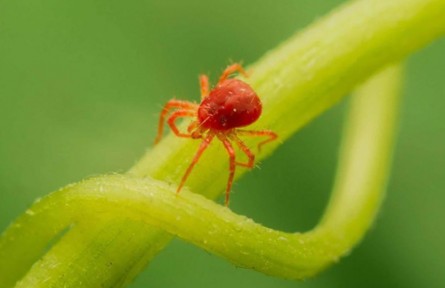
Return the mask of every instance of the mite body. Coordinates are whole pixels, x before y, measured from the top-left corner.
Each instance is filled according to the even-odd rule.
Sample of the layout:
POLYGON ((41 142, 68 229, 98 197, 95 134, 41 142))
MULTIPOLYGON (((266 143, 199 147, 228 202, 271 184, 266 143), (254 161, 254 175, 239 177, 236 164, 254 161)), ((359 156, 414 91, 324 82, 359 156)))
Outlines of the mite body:
POLYGON ((202 139, 201 144, 180 182, 177 191, 179 193, 190 173, 204 151, 215 137, 222 142, 229 156, 229 176, 226 188, 225 204, 228 206, 231 187, 233 182, 236 166, 241 166, 249 168, 254 168, 255 155, 238 136, 261 136, 267 138, 258 144, 258 150, 264 144, 274 140, 278 137, 276 133, 268 130, 250 130, 238 129, 254 123, 260 117, 262 110, 262 104, 259 97, 249 85, 241 80, 228 78, 232 73, 239 72, 247 76, 244 70, 240 64, 232 64, 225 69, 215 87, 210 91, 208 76, 200 75, 201 101, 199 105, 191 102, 172 99, 166 103, 161 112, 155 144, 161 141, 165 119, 172 130, 178 137, 202 139), (176 125, 176 119, 186 117, 196 118, 189 125, 186 132, 180 131, 176 125), (236 161, 233 143, 247 156, 248 161, 244 163, 236 161))

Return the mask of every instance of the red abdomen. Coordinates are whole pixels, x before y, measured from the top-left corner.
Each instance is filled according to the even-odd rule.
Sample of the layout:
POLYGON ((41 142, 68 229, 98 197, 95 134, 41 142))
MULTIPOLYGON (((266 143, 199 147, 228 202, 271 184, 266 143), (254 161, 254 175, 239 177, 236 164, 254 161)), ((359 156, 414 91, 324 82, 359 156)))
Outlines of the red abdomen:
POLYGON ((256 121, 261 114, 262 106, 260 99, 249 85, 241 80, 233 79, 228 79, 215 87, 201 103, 198 110, 198 117, 201 127, 211 129, 222 130, 226 130, 238 127, 246 126, 256 121))

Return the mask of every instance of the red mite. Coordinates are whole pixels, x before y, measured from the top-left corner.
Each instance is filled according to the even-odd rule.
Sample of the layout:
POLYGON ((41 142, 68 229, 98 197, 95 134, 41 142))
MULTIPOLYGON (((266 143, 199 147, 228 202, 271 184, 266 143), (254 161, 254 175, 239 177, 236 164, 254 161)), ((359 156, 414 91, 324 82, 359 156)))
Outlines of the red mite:
POLYGON ((201 144, 191 163, 185 173, 177 189, 179 194, 190 173, 204 151, 216 136, 222 142, 229 156, 229 176, 226 190, 225 203, 227 207, 236 166, 241 166, 249 168, 254 168, 255 155, 238 136, 262 136, 268 138, 258 144, 258 150, 264 144, 274 140, 279 136, 270 130, 261 130, 257 131, 237 129, 253 123, 260 117, 262 110, 261 101, 253 89, 246 83, 240 80, 227 78, 236 71, 247 77, 246 73, 240 64, 232 64, 225 69, 215 87, 210 91, 209 82, 207 75, 200 75, 201 101, 199 105, 188 101, 172 100, 168 101, 161 112, 157 136, 155 140, 155 144, 161 141, 165 119, 171 111, 167 121, 173 133, 179 137, 198 139, 203 139, 201 144), (188 127, 186 132, 180 131, 175 123, 177 118, 190 117, 195 118, 188 127), (236 161, 233 143, 249 158, 245 163, 236 161))

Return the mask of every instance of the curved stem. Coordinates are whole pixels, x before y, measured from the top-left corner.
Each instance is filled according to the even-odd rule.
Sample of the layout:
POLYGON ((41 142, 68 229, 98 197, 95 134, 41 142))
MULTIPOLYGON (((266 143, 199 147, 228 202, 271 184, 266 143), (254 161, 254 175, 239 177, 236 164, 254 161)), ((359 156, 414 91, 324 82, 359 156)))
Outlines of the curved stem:
MULTIPOLYGON (((119 261, 105 258, 112 263, 126 263, 123 258, 130 260, 137 254, 133 246, 119 244, 129 240, 119 234, 123 231, 137 229, 141 232, 151 226, 158 227, 230 260, 237 265, 255 269, 274 276, 299 279, 312 275, 349 251, 365 233, 374 218, 383 195, 390 158, 397 112, 400 77, 400 69, 392 68, 386 70, 360 89, 351 106, 351 111, 348 120, 336 188, 330 205, 321 224, 312 231, 305 233, 285 233, 264 227, 245 217, 237 215, 225 208, 196 194, 185 191, 181 194, 176 194, 174 188, 164 182, 122 175, 114 175, 98 177, 67 187, 38 203, 8 231, 6 235, 26 235, 27 227, 31 227, 45 220, 60 228, 73 223, 78 223, 30 271, 16 287, 58 287, 62 285, 75 286, 82 282, 76 276, 89 263, 97 261, 103 255, 114 255, 119 261), (54 267, 51 273, 66 275, 62 278, 56 277, 48 279, 48 267, 54 267), (88 250, 95 253, 80 253, 76 247, 88 244, 88 250), (110 253, 118 248, 120 253, 110 253), (62 219, 57 215, 68 215, 62 219), (112 241, 118 237, 120 241, 112 241)), ((56 233, 54 227, 43 227, 39 230, 56 233)), ((132 236, 146 239, 147 233, 138 233, 132 236)), ((15 242, 11 242, 8 251, 14 252, 15 242)), ((92 270, 93 275, 100 273, 92 270)))
MULTIPOLYGON (((248 69, 250 77, 246 79, 263 101, 263 112, 261 118, 248 129, 259 130, 270 129, 278 134, 280 141, 269 143, 257 156, 258 160, 262 159, 304 125, 318 115, 334 105, 356 86, 387 65, 398 62, 409 54, 427 44, 445 33, 445 0, 363 0, 349 2, 296 35, 266 55, 248 69)), ((191 156, 197 148, 198 143, 194 141, 182 141, 171 135, 163 140, 162 144, 149 150, 146 154, 129 172, 135 175, 146 176, 178 183, 191 156)), ((226 154, 220 149, 211 147, 200 161, 200 166, 205 168, 191 176, 186 184, 195 192, 214 198, 221 193, 226 180, 226 175, 222 173, 227 165, 226 154)), ((238 169, 236 177, 244 173, 246 169, 238 169)), ((255 143, 250 139, 244 139, 249 146, 255 143)))
MULTIPOLYGON (((111 220, 126 215, 117 203, 112 210, 104 204, 118 198, 130 219, 141 221, 141 225, 121 225, 104 241, 97 241, 92 247, 89 240, 99 239, 105 230, 73 228, 31 269, 21 283, 39 278, 44 283, 89 283, 91 288, 109 284, 114 288, 125 282, 171 238, 163 230, 173 233, 197 243, 207 239, 185 234, 175 223, 183 224, 180 210, 164 211, 162 207, 178 205, 178 209, 197 209, 199 217, 204 222, 206 213, 215 214, 214 222, 207 221, 200 226, 181 227, 200 236, 200 228, 209 228, 221 224, 232 244, 219 240, 222 251, 213 246, 207 248, 246 266, 252 265, 267 273, 297 278, 313 273, 349 249, 363 234, 375 213, 379 199, 375 198, 367 204, 363 194, 351 191, 337 194, 320 226, 302 238, 308 246, 295 246, 304 249, 294 253, 297 260, 305 259, 304 263, 292 264, 289 258, 269 258, 268 248, 260 244, 270 242, 269 235, 278 241, 297 239, 295 235, 284 235, 254 224, 195 195, 184 193, 177 197, 167 192, 176 188, 166 184, 137 179, 146 176, 177 184, 199 143, 169 136, 147 153, 137 165, 131 169, 128 176, 108 176, 67 188, 70 193, 55 193, 33 207, 47 207, 39 214, 32 209, 10 226, 0 239, 0 287, 9 287, 24 275, 32 264, 43 255, 50 240, 70 225, 79 223, 79 227, 93 221, 104 221, 113 227, 111 220), (236 252, 237 238, 230 238, 231 233, 259 241, 243 256, 236 252), (127 263, 121 266, 110 264, 107 248, 119 247, 127 242, 134 249, 114 258, 113 263, 127 263), (72 278, 64 278, 66 270, 44 270, 45 264, 51 261, 78 273, 72 278), (137 217, 125 203, 141 207, 130 200, 134 197, 143 201, 144 209, 137 217), (97 255, 94 265, 102 268, 99 272, 84 267, 89 254, 97 255), (137 261, 129 255, 136 249, 145 255, 137 261), (265 262, 255 263, 249 255, 261 255, 265 262), (74 245, 56 250, 65 241, 75 241, 74 245), (353 201, 359 201, 363 210, 355 210, 353 201), (345 239, 341 233, 352 233, 354 237, 345 239), (266 238, 259 238, 246 232, 256 232, 266 238), (323 234, 325 243, 314 241, 323 234), (155 203, 160 210, 146 208, 155 203), (360 222, 349 221, 359 214, 360 222), (70 239, 73 231, 78 231, 79 235, 70 239), (280 263, 284 266, 281 272, 276 270, 280 263), (93 191, 77 190, 80 186, 93 191), (150 228, 147 223, 163 228, 150 228), (236 249, 226 253, 225 247, 236 249), (74 205, 82 202, 86 207, 74 205), (166 193, 156 193, 154 188, 166 193), (93 216, 87 210, 96 211, 93 216), (238 221, 231 224, 228 220, 238 221), (172 198, 163 198, 164 194, 172 198)), ((343 95, 382 67, 399 60, 445 33, 445 0, 361 0, 349 3, 297 35, 267 55, 251 68, 249 82, 262 99, 264 108, 262 117, 252 129, 273 129, 284 140, 310 120, 336 103, 343 95)), ((199 164, 200 171, 191 175, 187 183, 192 191, 213 199, 222 192, 226 181, 226 154, 211 144, 199 164)), ((373 181, 367 187, 372 190, 382 183, 384 158, 377 157, 370 167, 373 181), (383 169, 375 172, 378 166, 383 169)), ((256 158, 261 159, 277 147, 278 143, 272 143, 256 158)), ((355 183, 339 178, 336 192, 355 183)), ((272 252, 284 257, 285 253, 278 253, 287 245, 283 243, 278 250, 272 252)), ((372 153, 389 146, 376 144, 372 153)), ((238 169, 235 177, 239 177, 246 169, 238 169)), ((184 211, 184 219, 189 219, 184 211)), ((367 162, 373 159, 363 158, 367 162)))
POLYGON ((356 91, 356 95, 352 100, 343 138, 342 148, 340 152, 340 160, 332 196, 322 220, 317 229, 322 230, 328 229, 346 234, 350 240, 344 244, 350 246, 364 236, 364 229, 370 226, 382 200, 387 178, 390 168, 390 160, 397 122, 402 69, 397 66, 388 68, 368 81, 356 91))

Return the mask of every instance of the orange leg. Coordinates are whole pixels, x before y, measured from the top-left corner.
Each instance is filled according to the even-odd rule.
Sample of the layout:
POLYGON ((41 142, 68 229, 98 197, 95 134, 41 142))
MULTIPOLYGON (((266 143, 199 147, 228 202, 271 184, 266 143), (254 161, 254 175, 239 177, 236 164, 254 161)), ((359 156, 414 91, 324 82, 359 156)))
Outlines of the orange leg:
POLYGON ((179 137, 192 138, 192 134, 183 133, 179 130, 175 123, 176 119, 184 117, 196 117, 196 113, 195 111, 183 110, 178 110, 174 112, 173 112, 167 121, 167 122, 171 129, 174 133, 176 135, 179 137))
POLYGON ((253 131, 251 130, 237 130, 237 133, 242 135, 253 136, 265 136, 269 138, 265 140, 260 142, 258 145, 258 149, 261 153, 261 147, 265 144, 270 142, 278 138, 278 136, 275 132, 268 130, 253 131))
POLYGON ((170 110, 176 108, 184 110, 195 111, 198 109, 198 105, 190 102, 177 100, 171 100, 166 103, 166 104, 162 110, 160 116, 159 120, 157 137, 155 139, 155 144, 157 144, 161 139, 162 138, 165 119, 168 114, 170 110))
POLYGON ((247 73, 245 71, 241 65, 242 64, 236 63, 233 64, 228 66, 223 72, 218 82, 218 84, 219 84, 226 80, 230 75, 231 74, 238 72, 242 74, 243 76, 248 77, 247 73))
POLYGON ((201 98, 202 99, 203 99, 209 95, 209 81, 208 76, 203 74, 204 75, 200 75, 199 80, 200 80, 201 98))
POLYGON ((219 136, 219 139, 223 142, 224 146, 227 151, 229 155, 229 176, 226 189, 225 200, 225 205, 228 206, 230 194, 231 189, 235 173, 236 165, 235 156, 235 152, 232 145, 226 136, 219 136))
POLYGON ((177 193, 179 193, 184 184, 192 170, 195 165, 196 164, 206 148, 208 147, 212 140, 213 140, 214 136, 213 134, 209 134, 201 143, 201 144, 192 161, 181 180, 181 181, 177 189, 177 193))
POLYGON ((233 139, 238 146, 244 153, 248 158, 248 162, 246 163, 236 162, 237 165, 249 168, 250 169, 254 167, 255 156, 250 149, 246 146, 244 142, 235 135, 230 135, 231 139, 233 139))
POLYGON ((203 129, 200 127, 200 123, 198 121, 194 121, 190 123, 190 124, 187 128, 187 130, 190 134, 192 139, 199 139, 203 138, 203 135, 206 130, 207 129, 203 129))

